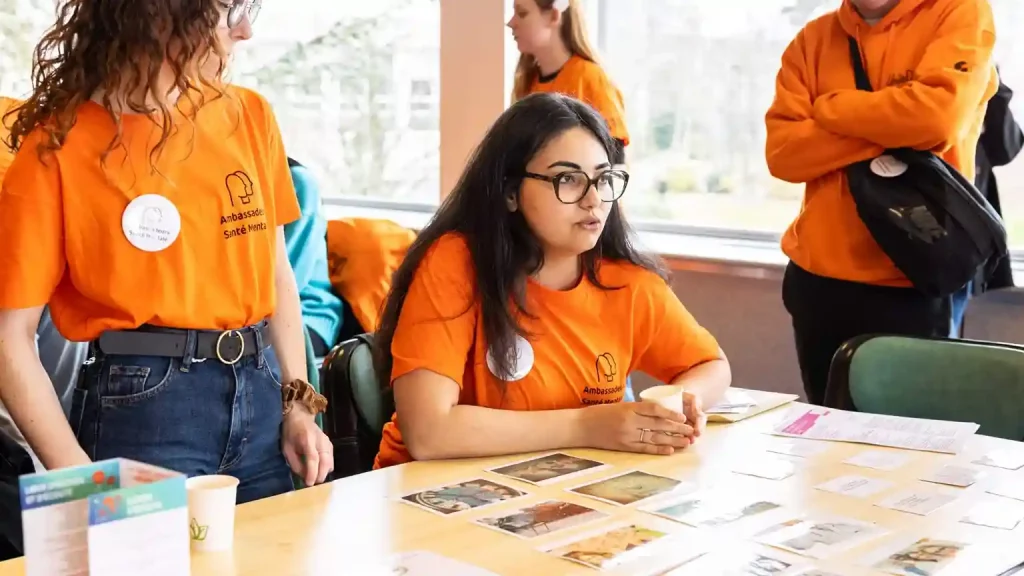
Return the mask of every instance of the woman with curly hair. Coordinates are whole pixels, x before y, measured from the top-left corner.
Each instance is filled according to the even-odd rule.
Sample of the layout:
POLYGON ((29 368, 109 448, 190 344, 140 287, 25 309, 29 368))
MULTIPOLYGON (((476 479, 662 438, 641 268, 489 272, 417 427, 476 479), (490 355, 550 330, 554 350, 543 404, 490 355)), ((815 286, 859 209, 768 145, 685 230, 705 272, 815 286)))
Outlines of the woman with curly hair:
POLYGON ((250 38, 260 0, 60 0, 57 22, 36 48, 32 94, 12 112, 10 144, 17 151, 0 191, 0 224, 5 240, 0 262, 0 398, 46 469, 55 469, 113 457, 126 457, 194 475, 219 473, 237 477, 239 503, 285 492, 293 486, 289 467, 309 484, 323 481, 333 466, 332 446, 313 420, 325 403, 305 381, 305 352, 299 301, 281 229, 300 215, 279 131, 268 103, 257 94, 225 83, 221 75, 235 43, 250 38), (56 327, 70 340, 90 342, 91 359, 82 371, 67 422, 34 350, 33 337, 43 307, 48 304, 56 327))

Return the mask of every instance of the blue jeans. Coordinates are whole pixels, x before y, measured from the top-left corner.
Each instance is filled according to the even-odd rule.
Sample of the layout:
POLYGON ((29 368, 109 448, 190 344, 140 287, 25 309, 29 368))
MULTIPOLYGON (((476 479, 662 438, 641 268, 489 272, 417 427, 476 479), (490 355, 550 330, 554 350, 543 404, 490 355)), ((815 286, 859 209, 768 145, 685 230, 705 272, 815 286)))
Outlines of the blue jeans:
POLYGON ((968 282, 966 286, 950 296, 951 300, 951 329, 950 338, 959 338, 961 332, 966 310, 973 288, 973 282, 968 282))
POLYGON ((281 451, 282 402, 279 365, 271 347, 263 352, 245 357, 232 366, 214 359, 196 360, 190 351, 181 358, 99 355, 86 369, 74 393, 70 421, 80 444, 93 460, 123 457, 177 471, 189 475, 226 474, 240 479, 236 502, 242 503, 287 492, 293 489, 292 475, 281 451))

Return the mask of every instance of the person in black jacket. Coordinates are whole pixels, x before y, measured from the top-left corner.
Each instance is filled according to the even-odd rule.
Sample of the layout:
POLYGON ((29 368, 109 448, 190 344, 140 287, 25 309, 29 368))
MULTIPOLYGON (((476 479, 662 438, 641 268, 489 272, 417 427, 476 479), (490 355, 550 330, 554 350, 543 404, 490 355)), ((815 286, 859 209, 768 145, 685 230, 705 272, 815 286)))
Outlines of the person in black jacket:
MULTIPOLYGON (((1014 118, 1009 105, 1014 92, 1000 80, 999 89, 989 102, 978 146, 976 158, 976 185, 997 212, 1002 213, 996 180, 992 168, 1007 165, 1024 149, 1024 132, 1014 118)), ((1010 260, 1007 256, 989 277, 977 278, 974 285, 976 294, 989 290, 1014 286, 1010 260)))

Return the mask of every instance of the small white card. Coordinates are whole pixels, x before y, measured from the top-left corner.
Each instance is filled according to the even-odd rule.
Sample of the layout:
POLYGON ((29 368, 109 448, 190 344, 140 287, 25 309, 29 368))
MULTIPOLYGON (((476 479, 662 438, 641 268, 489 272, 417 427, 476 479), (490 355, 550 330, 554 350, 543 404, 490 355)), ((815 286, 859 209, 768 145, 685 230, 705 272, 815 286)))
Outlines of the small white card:
POLYGON ((785 460, 772 458, 768 459, 761 458, 740 463, 732 468, 735 473, 757 477, 772 480, 783 480, 793 475, 795 471, 795 467, 793 463, 785 460))
POLYGON ((964 523, 1006 530, 1014 530, 1024 517, 1024 513, 1019 506, 1007 506, 992 502, 986 502, 973 508, 960 521, 964 523))
POLYGON ((828 450, 828 446, 823 443, 817 443, 809 441, 803 441, 799 442, 794 442, 774 443, 767 448, 768 452, 804 458, 818 455, 828 450))
POLYGON ((995 450, 973 461, 972 463, 986 466, 1006 469, 1011 470, 1017 470, 1024 467, 1024 452, 1001 450, 995 450))
POLYGON ((815 486, 816 489, 828 492, 859 498, 867 498, 888 489, 894 485, 893 482, 854 475, 849 475, 836 478, 828 482, 815 486))
POLYGON ((1006 483, 990 487, 986 491, 989 493, 994 495, 1019 501, 1024 501, 1024 485, 1017 483, 1012 483, 1008 482, 1006 483))
POLYGON ((876 504, 879 507, 925 516, 957 500, 957 496, 953 495, 935 492, 907 491, 895 495, 876 504))
POLYGON ((411 576, 498 576, 493 573, 429 551, 414 551, 394 555, 389 560, 391 574, 399 574, 411 576))
POLYGON ((947 465, 933 471, 929 474, 921 478, 922 481, 958 487, 967 487, 972 485, 985 475, 982 471, 972 468, 954 465, 947 465))
POLYGON ((910 460, 910 456, 906 454, 894 451, 869 450, 860 453, 844 461, 844 463, 856 466, 886 471, 893 471, 903 466, 910 460))

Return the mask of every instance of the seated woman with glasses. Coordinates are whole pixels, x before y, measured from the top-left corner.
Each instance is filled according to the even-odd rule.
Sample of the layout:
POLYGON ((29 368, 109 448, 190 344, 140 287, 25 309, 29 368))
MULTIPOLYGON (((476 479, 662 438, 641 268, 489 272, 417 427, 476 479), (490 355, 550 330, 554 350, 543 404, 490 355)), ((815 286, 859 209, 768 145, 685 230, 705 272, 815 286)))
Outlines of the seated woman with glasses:
POLYGON ((284 241, 283 226, 300 216, 277 123, 269 104, 256 93, 226 84, 221 75, 234 45, 251 37, 259 0, 196 0, 189 2, 122 0, 59 0, 57 22, 36 49, 33 93, 11 113, 11 144, 17 152, 0 189, 0 227, 4 238, 0 267, 0 399, 45 468, 52 470, 120 456, 173 469, 191 476, 218 473, 237 477, 239 503, 293 490, 293 471, 308 484, 323 482, 333 465, 332 445, 314 421, 325 402, 308 384, 300 304, 284 241), (33 335, 47 303, 57 330, 71 341, 88 342, 92 357, 73 391, 69 423, 35 351, 33 335))
POLYGON ((705 422, 702 407, 716 402, 730 384, 730 368, 715 339, 686 311, 667 283, 659 261, 637 252, 617 202, 625 191, 630 176, 609 163, 617 145, 601 116, 580 101, 558 94, 535 94, 518 101, 499 118, 478 148, 455 189, 416 240, 396 274, 375 341, 375 364, 381 386, 393 387, 397 413, 385 428, 376 467, 418 460, 493 456, 564 448, 585 447, 668 455, 686 448, 700 435, 705 422), (622 402, 625 377, 633 370, 641 370, 664 382, 685 386, 687 392, 677 411, 651 403, 622 402))

